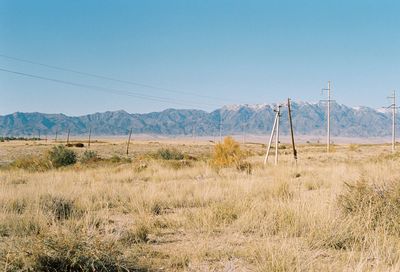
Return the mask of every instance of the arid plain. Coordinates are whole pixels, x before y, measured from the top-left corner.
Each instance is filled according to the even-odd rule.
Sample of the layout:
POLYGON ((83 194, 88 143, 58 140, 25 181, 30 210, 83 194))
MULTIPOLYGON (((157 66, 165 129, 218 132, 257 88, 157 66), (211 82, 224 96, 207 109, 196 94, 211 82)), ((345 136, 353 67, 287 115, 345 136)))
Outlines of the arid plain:
POLYGON ((53 271, 75 269, 102 271, 400 271, 400 154, 391 154, 389 145, 365 144, 342 144, 333 146, 331 153, 327 156, 325 146, 305 143, 298 146, 299 159, 297 165, 293 161, 290 144, 281 144, 279 151, 279 166, 273 165, 273 155, 267 167, 262 164, 266 145, 253 143, 239 144, 247 167, 221 167, 217 169, 213 165, 215 142, 188 139, 184 141, 153 140, 132 141, 129 156, 126 156, 126 141, 105 139, 93 142, 90 149, 97 157, 84 160, 87 143, 84 148, 70 147, 77 155, 77 162, 69 166, 53 168, 43 167, 35 160, 59 144, 52 141, 13 141, 0 143, 0 160, 2 164, 0 172, 0 266, 3 271, 53 271), (166 149, 172 156, 164 156, 166 149))

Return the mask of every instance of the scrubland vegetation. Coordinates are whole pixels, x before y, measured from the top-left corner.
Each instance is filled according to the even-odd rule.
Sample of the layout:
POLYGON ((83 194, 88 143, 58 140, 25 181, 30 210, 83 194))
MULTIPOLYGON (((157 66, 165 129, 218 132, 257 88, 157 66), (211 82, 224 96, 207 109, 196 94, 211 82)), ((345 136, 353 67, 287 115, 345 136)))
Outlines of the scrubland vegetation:
POLYGON ((390 154, 386 145, 337 145, 328 158, 324 146, 307 144, 299 147, 299 161, 297 167, 293 163, 289 148, 282 144, 280 166, 262 166, 264 146, 249 144, 243 146, 228 138, 221 144, 215 146, 210 143, 171 144, 151 143, 133 144, 130 158, 125 157, 123 143, 98 143, 89 150, 34 143, 9 146, 2 142, 1 160, 10 162, 0 169, 0 266, 3 271, 400 271, 400 154, 390 154))

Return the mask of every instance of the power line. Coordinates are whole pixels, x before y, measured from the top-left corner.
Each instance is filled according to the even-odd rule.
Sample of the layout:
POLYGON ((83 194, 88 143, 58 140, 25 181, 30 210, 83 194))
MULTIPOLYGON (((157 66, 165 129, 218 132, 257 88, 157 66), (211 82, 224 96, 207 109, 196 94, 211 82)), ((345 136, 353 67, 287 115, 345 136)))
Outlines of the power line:
POLYGON ((191 92, 182 91, 174 89, 155 86, 150 84, 137 82, 114 78, 112 77, 86 72, 76 70, 53 65, 46 64, 39 62, 34 61, 15 57, 2 54, 0 54, 0 57, 16 61, 21 62, 37 65, 48 68, 77 74, 91 77, 106 80, 122 83, 153 89, 171 93, 174 93, 205 98, 213 100, 234 101, 229 99, 203 95, 191 92))
POLYGON ((197 106, 201 105, 212 106, 217 106, 215 105, 208 104, 202 103, 193 103, 189 101, 177 100, 173 100, 163 97, 154 96, 148 95, 144 95, 140 93, 129 91, 125 91, 108 88, 106 88, 99 86, 79 83, 52 78, 36 75, 26 73, 12 70, 5 69, 0 67, 0 71, 37 79, 49 81, 62 84, 94 90, 99 91, 121 95, 129 96, 146 100, 161 102, 165 102, 179 105, 188 106, 197 106))

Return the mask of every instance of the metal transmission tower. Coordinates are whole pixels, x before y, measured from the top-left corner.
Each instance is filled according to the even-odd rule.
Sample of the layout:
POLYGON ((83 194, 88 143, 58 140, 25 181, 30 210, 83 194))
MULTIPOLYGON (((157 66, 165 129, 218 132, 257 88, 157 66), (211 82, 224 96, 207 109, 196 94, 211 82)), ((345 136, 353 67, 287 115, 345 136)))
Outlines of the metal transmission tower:
POLYGON ((331 152, 330 151, 331 137, 330 120, 331 106, 331 102, 335 101, 331 99, 331 81, 328 81, 328 87, 321 90, 324 92, 325 90, 327 93, 327 100, 322 100, 320 101, 327 102, 327 153, 331 152))
POLYGON ((388 108, 392 109, 392 151, 394 154, 396 147, 396 111, 397 107, 396 102, 396 92, 394 89, 392 96, 388 97, 388 99, 392 99, 392 103, 388 108))

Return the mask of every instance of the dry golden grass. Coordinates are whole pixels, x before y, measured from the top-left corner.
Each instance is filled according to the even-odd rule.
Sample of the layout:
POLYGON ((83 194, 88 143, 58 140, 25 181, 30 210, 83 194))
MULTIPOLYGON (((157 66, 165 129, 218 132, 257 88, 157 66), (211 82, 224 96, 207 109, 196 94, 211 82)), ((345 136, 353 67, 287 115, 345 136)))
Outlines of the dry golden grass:
MULTIPOLYGON (((211 143, 184 144, 148 143, 133 143, 130 157, 131 161, 104 161, 39 172, 10 168, 0 169, 0 266, 3 271, 267 271, 400 271, 400 155, 391 155, 385 145, 336 145, 335 152, 327 156, 323 145, 304 145, 299 147, 299 162, 297 167, 293 164, 289 148, 283 149, 279 167, 262 165, 263 148, 259 145, 248 145, 240 147, 247 153, 253 170, 251 174, 232 168, 226 168, 217 172, 209 165, 213 147, 211 143), (162 148, 173 148, 196 158, 187 163, 167 161, 148 156, 162 148)), ((32 143, 25 144, 1 143, 1 161, 11 161, 29 154, 35 157, 46 151, 54 144, 32 143)), ((102 159, 124 154, 124 143, 94 143, 92 147, 102 159)), ((85 149, 73 149, 81 156, 85 149)))

